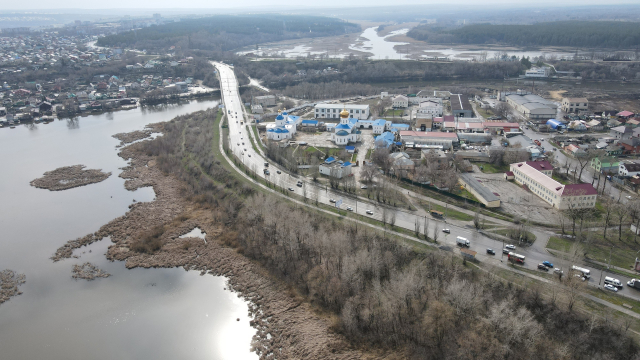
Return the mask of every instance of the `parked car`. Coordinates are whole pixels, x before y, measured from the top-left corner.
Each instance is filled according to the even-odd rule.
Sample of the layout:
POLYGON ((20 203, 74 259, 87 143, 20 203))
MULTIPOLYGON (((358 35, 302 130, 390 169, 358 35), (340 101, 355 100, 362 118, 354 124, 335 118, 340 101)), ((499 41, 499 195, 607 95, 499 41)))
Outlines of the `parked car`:
POLYGON ((270 175, 270 174, 269 170, 265 170, 264 173, 266 175, 270 175))
POLYGON ((353 208, 351 207, 347 207, 346 210, 349 211, 353 211, 353 208))
POLYGON ((505 246, 505 248, 511 250, 515 250, 516 248, 516 246, 509 244, 505 246))
POLYGON ((554 267, 554 265, 548 261, 543 261, 542 264, 547 267, 552 268, 554 267))
POLYGON ((537 265, 537 268, 544 271, 548 271, 548 267, 541 263, 537 265))
POLYGON ((362 189, 367 189, 367 186, 366 185, 362 185, 361 188, 362 189))
POLYGON ((281 174, 281 171, 279 170, 275 171, 278 173, 276 174, 281 174))
POLYGON ((290 187, 287 189, 290 191, 294 191, 294 188, 290 187))
POLYGON ((329 201, 331 202, 329 203, 335 203, 336 201, 336 200, 331 198, 329 201))
POLYGON ((510 250, 505 248, 505 249, 502 250, 503 254, 509 254, 510 252, 510 250))
POLYGON ((489 248, 486 249, 487 254, 494 255, 495 255, 495 251, 493 249, 489 248))
POLYGON ((450 229, 446 228, 441 230, 445 233, 450 233, 450 229))
POLYGON ((366 213, 369 215, 373 215, 373 211, 371 210, 366 210, 366 213))
POLYGON ((605 284, 604 287, 606 289, 614 292, 618 292, 618 288, 616 286, 609 284, 605 284))
POLYGON ((554 273, 559 274, 563 274, 563 271, 562 270, 558 268, 554 268, 554 273))
POLYGON ((251 154, 248 154, 248 157, 251 157, 251 154))

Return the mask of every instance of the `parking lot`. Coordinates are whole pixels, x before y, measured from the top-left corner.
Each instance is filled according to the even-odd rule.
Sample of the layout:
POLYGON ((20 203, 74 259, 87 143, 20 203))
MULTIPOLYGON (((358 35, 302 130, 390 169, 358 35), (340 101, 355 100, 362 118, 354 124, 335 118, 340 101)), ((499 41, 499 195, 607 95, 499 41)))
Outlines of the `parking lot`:
POLYGON ((528 219, 535 222, 546 223, 557 223, 559 214, 557 210, 534 194, 525 190, 514 182, 505 180, 503 173, 495 174, 485 174, 477 172, 472 175, 477 179, 485 186, 495 193, 500 194, 501 204, 501 208, 508 213, 524 219, 528 219))

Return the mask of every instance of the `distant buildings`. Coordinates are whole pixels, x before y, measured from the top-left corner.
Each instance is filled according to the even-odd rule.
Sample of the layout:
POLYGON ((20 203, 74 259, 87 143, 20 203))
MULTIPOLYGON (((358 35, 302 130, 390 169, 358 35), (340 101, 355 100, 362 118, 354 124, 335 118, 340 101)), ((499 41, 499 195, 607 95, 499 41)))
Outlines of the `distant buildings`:
POLYGON ((257 96, 253 98, 253 105, 261 105, 262 107, 275 106, 276 104, 276 97, 273 95, 266 95, 262 96, 257 96))
POLYGON ((532 67, 532 68, 526 71, 525 73, 525 77, 532 78, 544 78, 549 77, 551 71, 549 67, 532 67))

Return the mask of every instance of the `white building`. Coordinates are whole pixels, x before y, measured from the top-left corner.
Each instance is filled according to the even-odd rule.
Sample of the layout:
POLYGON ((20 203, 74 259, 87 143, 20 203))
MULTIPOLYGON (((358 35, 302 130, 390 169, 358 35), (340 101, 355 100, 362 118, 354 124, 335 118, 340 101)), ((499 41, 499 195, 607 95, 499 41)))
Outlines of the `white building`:
POLYGON ((346 145, 357 142, 361 140, 361 132, 356 128, 357 120, 354 118, 348 116, 350 116, 349 112, 345 109, 339 113, 340 117, 340 123, 335 127, 334 131, 331 135, 331 140, 337 145, 346 145))
POLYGON ((629 162, 620 162, 619 164, 618 173, 620 176, 631 177, 635 176, 640 175, 640 163, 628 161, 629 162))
POLYGON ((329 176, 340 179, 341 178, 350 175, 352 172, 352 164, 349 162, 341 162, 332 157, 328 157, 323 164, 319 165, 319 172, 324 175, 329 176))
MULTIPOLYGON (((544 169, 539 166, 538 162, 523 162, 521 163, 515 163, 510 165, 510 172, 507 172, 506 176, 513 176, 516 183, 524 185, 533 193, 552 206, 560 210, 564 210, 572 208, 593 208, 596 202, 597 192, 595 188, 590 184, 574 184, 564 185, 554 180, 548 175, 549 171, 544 172, 537 169, 544 169)), ((548 164, 548 162, 539 162, 544 163, 548 164)))
POLYGON ((267 124, 266 126, 267 138, 271 140, 277 141, 285 139, 291 139, 297 130, 297 125, 300 124, 301 120, 299 116, 290 116, 287 112, 283 112, 276 117, 275 123, 267 124))
POLYGON ((549 77, 550 73, 550 68, 548 67, 532 67, 532 68, 526 71, 525 73, 525 77, 536 78, 544 78, 549 77))
POLYGON ((336 119, 340 118, 340 114, 342 110, 346 110, 348 114, 348 117, 354 118, 360 120, 364 120, 368 119, 370 111, 369 110, 369 105, 340 104, 319 103, 315 105, 315 118, 332 118, 336 119))
POLYGON ((392 104, 393 108, 404 108, 408 107, 408 103, 409 101, 407 97, 403 95, 399 95, 395 97, 394 97, 392 101, 392 104))
POLYGON ((416 112, 416 117, 421 118, 429 118, 438 117, 442 116, 443 112, 443 107, 441 99, 433 99, 421 102, 416 112))

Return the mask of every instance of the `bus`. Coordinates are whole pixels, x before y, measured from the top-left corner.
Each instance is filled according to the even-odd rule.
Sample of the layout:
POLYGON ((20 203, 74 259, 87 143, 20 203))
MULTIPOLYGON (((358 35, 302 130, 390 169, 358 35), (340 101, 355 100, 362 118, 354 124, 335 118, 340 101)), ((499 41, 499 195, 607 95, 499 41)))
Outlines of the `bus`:
POLYGON ((573 265, 572 268, 573 271, 580 274, 586 279, 590 279, 590 270, 580 267, 573 265))
POLYGON ((508 260, 519 264, 524 264, 525 260, 525 256, 511 252, 509 252, 508 256, 508 260))
POLYGON ((433 210, 431 210, 430 213, 432 217, 443 219, 444 217, 444 213, 439 211, 433 210))

